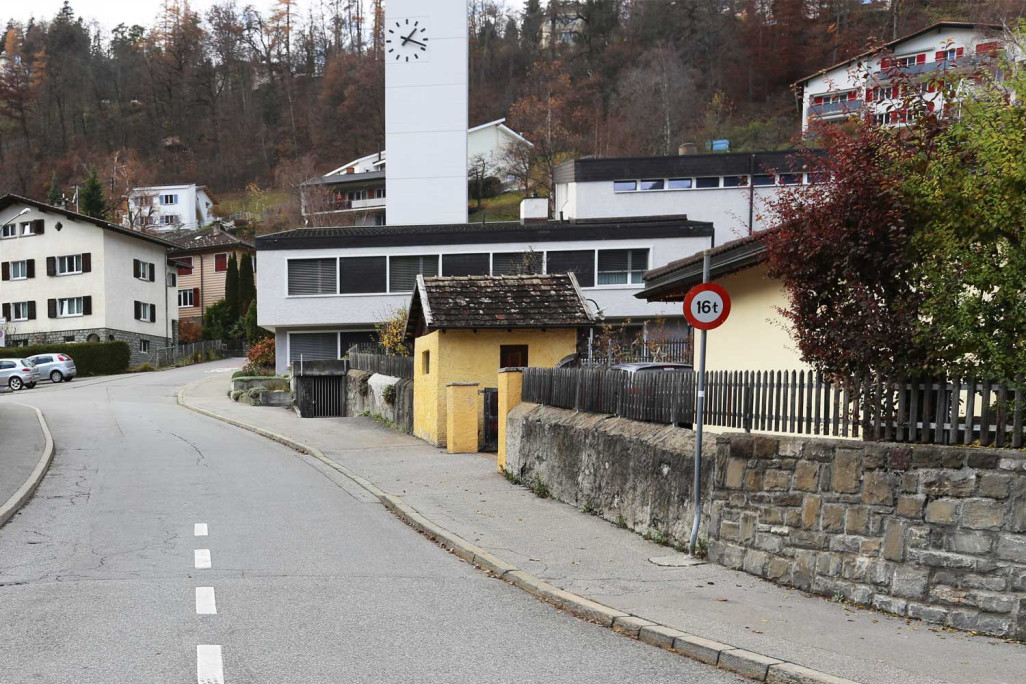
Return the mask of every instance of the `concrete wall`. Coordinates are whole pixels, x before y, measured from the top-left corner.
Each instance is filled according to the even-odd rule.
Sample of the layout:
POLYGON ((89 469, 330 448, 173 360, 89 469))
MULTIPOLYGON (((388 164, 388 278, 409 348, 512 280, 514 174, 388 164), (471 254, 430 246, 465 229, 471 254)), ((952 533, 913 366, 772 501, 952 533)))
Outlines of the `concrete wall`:
MULTIPOLYGON (((480 388, 497 387, 497 373, 500 368, 500 346, 505 345, 527 345, 529 366, 551 367, 564 357, 576 351, 576 329, 550 329, 545 331, 535 330, 460 330, 438 331, 415 339, 414 364, 415 402, 414 435, 438 446, 446 446, 446 385, 453 383, 475 382, 480 384, 480 388), (430 373, 424 374, 424 353, 430 353, 430 373)), ((478 395, 479 435, 483 432, 483 396, 478 395)))
MULTIPOLYGON (((781 283, 768 277, 764 264, 714 280, 726 289, 731 298, 731 311, 726 323, 708 333, 707 367, 711 370, 806 370, 810 367, 802 361, 796 342, 790 334, 788 321, 777 310, 789 306, 786 291, 781 283)), ((696 335, 696 342, 700 344, 700 335, 696 335)))
POLYGON ((358 416, 367 413, 380 416, 394 423, 407 433, 413 433, 413 382, 407 379, 403 379, 356 370, 349 370, 346 388, 346 416, 358 416), (390 404, 384 399, 385 389, 393 384, 396 390, 394 402, 390 404))
POLYGON ((955 447, 890 445, 793 438, 775 438, 735 435, 718 441, 715 486, 710 518, 710 558, 725 565, 824 596, 841 596, 856 604, 990 635, 1026 638, 1026 459, 1019 451, 955 447))
MULTIPOLYGON (((539 481, 545 484, 554 498, 579 508, 586 508, 612 522, 626 526, 641 534, 654 533, 680 545, 688 544, 693 520, 694 432, 685 429, 526 403, 522 403, 510 410, 506 430, 506 472, 521 479, 529 486, 539 481)), ((703 487, 708 487, 712 480, 715 447, 709 446, 703 466, 703 487)))

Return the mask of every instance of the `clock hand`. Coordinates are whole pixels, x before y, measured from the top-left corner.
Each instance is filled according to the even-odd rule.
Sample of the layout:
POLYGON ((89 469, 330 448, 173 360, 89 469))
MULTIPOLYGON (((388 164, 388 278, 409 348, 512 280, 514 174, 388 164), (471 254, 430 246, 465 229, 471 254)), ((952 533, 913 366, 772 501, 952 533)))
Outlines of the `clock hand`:
POLYGON ((415 40, 411 38, 408 38, 406 42, 407 42, 422 46, 422 47, 426 47, 427 46, 423 43, 419 41, 415 40))
POLYGON ((402 44, 404 47, 406 43, 411 42, 417 42, 412 40, 412 36, 416 33, 418 29, 414 28, 408 36, 402 37, 402 44))

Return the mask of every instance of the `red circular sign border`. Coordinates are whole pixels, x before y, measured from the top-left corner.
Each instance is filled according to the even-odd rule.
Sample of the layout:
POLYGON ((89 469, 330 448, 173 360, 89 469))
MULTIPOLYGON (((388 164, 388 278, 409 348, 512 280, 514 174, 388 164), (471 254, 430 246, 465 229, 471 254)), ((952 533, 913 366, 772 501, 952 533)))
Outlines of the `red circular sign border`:
POLYGON ((684 301, 683 309, 685 317, 690 325, 695 328, 701 330, 712 330, 722 325, 729 315, 731 308, 731 302, 730 297, 726 290, 721 286, 715 283, 704 283, 695 286, 689 290, 684 301), (724 304, 722 313, 713 321, 706 323, 693 318, 691 314, 691 304, 694 298, 701 293, 708 291, 716 292, 721 298, 724 304))

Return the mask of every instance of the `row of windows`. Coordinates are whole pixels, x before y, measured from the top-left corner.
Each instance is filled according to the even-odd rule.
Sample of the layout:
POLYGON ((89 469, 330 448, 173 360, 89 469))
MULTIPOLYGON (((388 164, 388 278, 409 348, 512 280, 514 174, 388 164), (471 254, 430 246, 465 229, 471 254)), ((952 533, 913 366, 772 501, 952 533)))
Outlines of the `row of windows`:
POLYGON ((821 178, 815 173, 784 173, 780 174, 764 174, 728 176, 711 176, 645 179, 619 180, 613 182, 614 192, 621 193, 678 190, 729 188, 747 187, 750 183, 755 186, 794 185, 821 182, 821 178))
MULTIPOLYGON (((47 300, 48 318, 61 318, 92 315, 91 296, 80 296, 68 298, 56 298, 47 300)), ((2 308, 2 315, 10 321, 27 321, 36 319, 36 301, 25 301, 21 302, 3 303, 2 308)))
POLYGON ((153 197, 145 195, 138 196, 135 200, 136 205, 140 207, 149 206, 157 202, 154 200, 159 200, 159 203, 166 206, 171 205, 177 205, 179 200, 179 194, 162 194, 156 197, 153 197))
POLYGON ((643 272, 649 268, 649 249, 590 250, 554 250, 542 252, 479 253, 412 256, 390 256, 293 259, 288 261, 288 296, 351 294, 407 293, 414 289, 418 275, 426 276, 511 275, 521 273, 575 273, 581 287, 641 284, 643 272))
MULTIPOLYGON (((227 253, 218 253, 214 255, 214 272, 226 272, 229 254, 227 253)), ((180 257, 175 260, 187 263, 187 266, 179 266, 177 270, 179 276, 191 275, 193 271, 194 265, 193 257, 190 256, 186 257, 180 257)), ((251 254, 251 261, 253 268, 255 274, 256 271, 256 256, 251 254)))
MULTIPOLYGON (((47 276, 64 276, 81 274, 91 272, 91 252, 53 257, 46 257, 47 276)), ((35 278, 35 259, 30 259, 16 261, 4 262, 0 267, 2 274, 2 280, 22 280, 35 278)), ((138 279, 150 282, 155 282, 156 267, 154 263, 133 259, 133 276, 138 279)))
POLYGON ((4 239, 40 235, 44 233, 45 225, 43 218, 30 221, 22 222, 18 224, 11 223, 3 225, 0 229, 0 238, 4 239))

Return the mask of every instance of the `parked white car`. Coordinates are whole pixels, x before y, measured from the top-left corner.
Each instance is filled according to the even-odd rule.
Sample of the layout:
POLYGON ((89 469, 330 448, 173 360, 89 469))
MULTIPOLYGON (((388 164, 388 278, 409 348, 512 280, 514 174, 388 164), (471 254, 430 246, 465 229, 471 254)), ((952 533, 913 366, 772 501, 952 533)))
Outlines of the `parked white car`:
POLYGON ((35 387, 39 380, 39 374, 35 367, 25 359, 0 359, 0 385, 5 385, 13 391, 18 391, 26 387, 30 389, 35 387))
POLYGON ((47 378, 54 383, 69 381, 77 375, 77 370, 73 359, 66 354, 50 353, 32 355, 26 359, 35 366, 41 378, 47 378))

